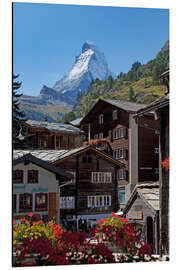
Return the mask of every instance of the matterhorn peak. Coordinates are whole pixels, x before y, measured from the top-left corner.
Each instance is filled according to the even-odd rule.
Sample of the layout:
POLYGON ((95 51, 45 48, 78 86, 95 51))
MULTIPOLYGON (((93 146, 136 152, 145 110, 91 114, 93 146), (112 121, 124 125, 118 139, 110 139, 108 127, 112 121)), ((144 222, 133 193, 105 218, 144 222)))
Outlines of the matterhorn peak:
POLYGON ((97 78, 101 80, 105 80, 110 76, 108 75, 113 75, 111 71, 109 70, 107 62, 104 55, 98 48, 95 44, 89 41, 85 41, 82 47, 82 53, 78 56, 75 58, 75 62, 71 70, 68 75, 65 76, 60 80, 56 82, 53 88, 54 89, 59 92, 70 97, 76 102, 76 97, 78 92, 81 91, 85 93, 86 93, 91 82, 91 81, 96 79, 97 78))

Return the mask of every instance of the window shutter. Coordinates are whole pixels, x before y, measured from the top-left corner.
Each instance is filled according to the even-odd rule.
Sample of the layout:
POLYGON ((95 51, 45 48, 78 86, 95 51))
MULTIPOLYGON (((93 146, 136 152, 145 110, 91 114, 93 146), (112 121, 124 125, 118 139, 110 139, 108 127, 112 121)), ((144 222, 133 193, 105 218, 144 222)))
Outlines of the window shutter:
POLYGON ((128 177, 129 175, 128 170, 125 171, 126 177, 125 175, 126 181, 128 181, 128 177))
POLYGON ((123 149, 123 158, 126 159, 126 149, 123 149))
POLYGON ((129 155, 128 149, 125 149, 126 154, 125 155, 125 159, 128 160, 128 153, 129 155))
POLYGON ((123 137, 127 138, 128 136, 128 130, 125 126, 123 129, 123 137))
POLYGON ((109 139, 112 143, 113 141, 113 133, 111 129, 109 132, 109 139))

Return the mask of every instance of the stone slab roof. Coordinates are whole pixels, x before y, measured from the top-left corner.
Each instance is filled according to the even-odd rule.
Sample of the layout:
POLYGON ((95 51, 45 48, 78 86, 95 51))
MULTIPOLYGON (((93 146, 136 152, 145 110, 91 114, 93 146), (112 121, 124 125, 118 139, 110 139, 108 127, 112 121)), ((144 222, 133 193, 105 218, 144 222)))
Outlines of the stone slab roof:
POLYGON ((26 124, 32 127, 39 128, 44 128, 52 132, 59 133, 74 134, 78 134, 80 133, 80 129, 76 127, 69 124, 54 123, 50 123, 45 121, 28 120, 27 119, 26 124))

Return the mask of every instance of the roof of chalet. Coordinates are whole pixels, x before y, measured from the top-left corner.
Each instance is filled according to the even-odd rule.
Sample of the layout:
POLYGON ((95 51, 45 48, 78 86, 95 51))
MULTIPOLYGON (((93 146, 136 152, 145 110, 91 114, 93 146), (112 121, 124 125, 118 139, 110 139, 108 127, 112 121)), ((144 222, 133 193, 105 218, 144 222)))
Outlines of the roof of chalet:
POLYGON ((119 161, 115 159, 109 155, 99 150, 92 146, 86 145, 88 146, 84 146, 77 148, 69 150, 14 150, 13 153, 13 160, 24 156, 25 155, 30 154, 35 157, 51 164, 54 164, 61 160, 68 159, 66 158, 71 158, 82 153, 88 151, 86 150, 91 150, 95 152, 106 159, 108 159, 110 162, 115 164, 121 167, 124 167, 124 164, 119 161))
POLYGON ((146 105, 146 107, 141 109, 137 111, 134 117, 139 117, 153 110, 154 111, 162 108, 166 106, 169 106, 169 94, 168 94, 164 96, 160 98, 159 98, 153 102, 148 105, 146 105))
POLYGON ((99 99, 98 101, 93 107, 81 121, 81 123, 85 121, 86 121, 89 116, 93 117, 93 110, 98 107, 99 103, 102 103, 109 104, 115 107, 123 110, 130 113, 133 113, 140 109, 141 109, 147 106, 146 104, 141 104, 133 102, 131 102, 123 100, 119 100, 103 99, 99 99))
POLYGON ((142 104, 128 101, 122 100, 117 100, 105 99, 101 99, 104 101, 115 106, 128 112, 135 112, 140 109, 144 108, 146 105, 147 104, 142 104))
POLYGON ((22 151, 22 153, 18 155, 14 154, 13 157, 13 164, 14 166, 21 163, 32 163, 49 171, 56 174, 56 175, 60 176, 64 178, 70 179, 73 178, 73 175, 65 170, 60 168, 58 168, 50 164, 44 160, 41 159, 27 151, 22 151))
POLYGON ((160 210, 159 209, 159 182, 155 182, 153 183, 144 183, 136 185, 129 198, 123 211, 123 214, 127 213, 131 205, 132 202, 133 204, 133 199, 137 193, 138 193, 141 198, 147 203, 148 203, 149 207, 156 211, 160 210))
POLYGON ((39 128, 44 128, 48 130, 49 131, 57 133, 76 134, 79 134, 81 132, 79 128, 76 127, 69 124, 54 123, 50 123, 46 121, 27 120, 26 123, 28 125, 32 127, 39 128))

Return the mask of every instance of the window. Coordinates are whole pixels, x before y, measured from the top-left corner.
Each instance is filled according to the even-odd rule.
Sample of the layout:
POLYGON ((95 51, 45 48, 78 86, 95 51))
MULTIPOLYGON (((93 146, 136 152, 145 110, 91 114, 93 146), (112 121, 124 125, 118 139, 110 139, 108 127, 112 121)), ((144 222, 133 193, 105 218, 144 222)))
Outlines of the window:
POLYGON ((120 170, 119 173, 119 178, 122 179, 124 178, 124 170, 120 170))
POLYGON ((119 190, 118 195, 118 199, 120 204, 125 204, 125 190, 123 189, 121 190, 119 190))
POLYGON ((22 170, 14 170, 13 173, 13 183, 16 184, 23 183, 23 181, 24 171, 22 170))
POLYGON ((47 204, 48 198, 47 194, 43 193, 38 193, 40 194, 36 194, 35 197, 35 210, 38 211, 47 211, 47 204))
POLYGON ((13 213, 16 213, 16 207, 17 203, 15 202, 17 202, 17 198, 16 194, 13 194, 13 213))
POLYGON ((118 130, 114 130, 113 135, 114 139, 118 139, 118 130))
POLYGON ((110 172, 92 172, 91 175, 91 182, 96 183, 111 183, 112 179, 112 173, 110 172))
POLYGON ((119 149, 119 158, 123 158, 123 149, 119 149))
POLYGON ((88 157, 88 163, 92 163, 92 157, 88 157))
POLYGON ((28 183, 38 183, 38 171, 36 170, 28 170, 28 183))
POLYGON ((119 149, 113 151, 113 157, 116 159, 118 159, 118 150, 119 149))
POLYGON ((111 206, 111 195, 98 195, 94 196, 88 196, 87 203, 88 201, 88 207, 98 207, 111 206))
POLYGON ((77 182, 76 181, 76 172, 74 171, 70 171, 70 172, 74 177, 72 180, 73 183, 77 182))
POLYGON ((98 134, 95 134, 94 137, 94 139, 98 139, 98 134))
POLYGON ((103 139, 103 133, 99 133, 99 139, 103 139))
POLYGON ((155 154, 159 154, 159 148, 155 148, 155 154))
POLYGON ((120 138, 124 137, 124 130, 125 129, 121 128, 119 130, 119 136, 120 138))
POLYGON ((155 174, 159 174, 159 168, 155 168, 155 174))
POLYGON ((19 199, 19 208, 20 212, 27 212, 32 211, 32 194, 20 194, 19 199))
POLYGON ((73 196, 69 196, 71 197, 60 197, 60 209, 71 209, 75 208, 75 197, 73 196))
POLYGON ((113 120, 117 120, 117 110, 116 110, 114 111, 113 112, 113 120))
POLYGON ((99 124, 103 124, 104 123, 103 118, 103 114, 102 114, 100 115, 99 116, 99 124))

